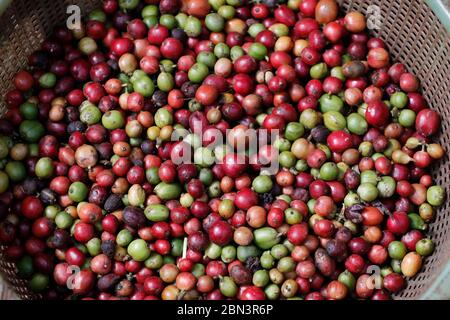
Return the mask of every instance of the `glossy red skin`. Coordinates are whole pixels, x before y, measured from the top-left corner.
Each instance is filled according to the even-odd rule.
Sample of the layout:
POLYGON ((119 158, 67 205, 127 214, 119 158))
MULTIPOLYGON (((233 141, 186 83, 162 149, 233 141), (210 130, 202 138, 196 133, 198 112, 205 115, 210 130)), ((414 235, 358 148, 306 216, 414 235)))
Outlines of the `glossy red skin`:
POLYGON ((289 228, 287 235, 287 237, 291 243, 295 245, 299 245, 304 242, 308 234, 308 228, 307 224, 303 222, 299 224, 293 225, 289 228))
POLYGON ((117 38, 112 41, 111 45, 111 49, 116 55, 120 56, 126 53, 128 53, 132 51, 133 47, 133 43, 130 39, 126 38, 117 38))
POLYGON ((414 154, 413 158, 415 161, 415 165, 420 168, 424 168, 428 167, 431 163, 432 159, 429 154, 425 151, 418 151, 414 154))
POLYGON ((183 51, 183 45, 180 40, 173 38, 166 38, 162 43, 160 49, 162 55, 167 58, 173 60, 175 60, 180 57, 183 51))
POLYGON ((169 37, 169 30, 164 26, 160 25, 157 25, 150 28, 148 34, 148 40, 150 44, 157 45, 161 45, 164 40, 169 37))
POLYGON ((54 269, 53 276, 53 277, 55 281, 58 285, 62 286, 67 284, 67 281, 72 274, 69 269, 69 264, 64 262, 56 265, 54 269))
POLYGON ((426 137, 436 134, 440 127, 441 121, 439 114, 435 111, 430 109, 425 109, 420 111, 417 115, 415 125, 417 132, 421 134, 426 137))
POLYGON ((323 219, 325 220, 319 220, 314 224, 313 229, 316 235, 317 235, 324 238, 329 238, 334 234, 335 230, 335 228, 331 221, 329 220, 323 219))
POLYGON ((81 270, 80 272, 75 275, 74 281, 75 283, 79 283, 79 286, 75 286, 73 290, 74 293, 82 295, 86 294, 91 290, 95 283, 95 276, 93 272, 89 270, 81 270))
POLYGON ((367 86, 367 82, 365 78, 359 77, 360 78, 347 79, 345 83, 346 88, 357 88, 361 90, 362 92, 367 86))
POLYGON ((119 221, 118 220, 114 215, 110 214, 108 215, 106 215, 102 220, 102 227, 104 231, 111 232, 109 233, 115 234, 117 230, 119 225, 119 221))
POLYGON ((343 85, 342 81, 340 79, 331 76, 326 78, 325 79, 323 83, 323 89, 326 93, 333 94, 337 94, 342 91, 343 85))
POLYGON ((37 197, 31 196, 27 196, 22 202, 21 210, 23 215, 29 219, 35 219, 41 216, 44 210, 44 208, 42 203, 37 197))
POLYGON ((325 153, 323 150, 319 149, 314 149, 313 151, 308 154, 307 159, 308 166, 309 166, 312 168, 320 168, 322 164, 326 161, 327 158, 325 153))
POLYGON ((371 300, 391 300, 391 298, 389 294, 384 290, 379 290, 375 291, 371 298, 371 300))
POLYGON ((400 78, 402 74, 406 73, 406 68, 404 64, 400 63, 395 63, 389 68, 388 73, 392 82, 397 83, 401 82, 400 81, 400 78))
POLYGON ((318 51, 310 47, 307 47, 301 51, 301 57, 302 61, 310 66, 312 66, 316 64, 320 61, 321 57, 318 51))
POLYGON ((211 260, 206 266, 206 274, 214 278, 221 276, 225 276, 226 275, 228 271, 226 265, 221 261, 215 260, 211 260))
POLYGON ((396 192, 402 197, 407 197, 411 196, 414 192, 414 188, 412 186, 409 182, 405 180, 402 180, 397 183, 396 192))
POLYGON ((159 239, 155 241, 154 246, 156 252, 162 255, 166 255, 169 254, 171 249, 171 245, 169 241, 164 239, 159 239))
POLYGON ((277 21, 286 25, 289 27, 293 27, 296 22, 296 18, 293 10, 288 7, 285 5, 280 5, 279 7, 274 10, 274 14, 275 18, 277 21))
POLYGON ((94 229, 93 225, 83 222, 79 222, 75 225, 74 230, 74 238, 78 241, 82 243, 86 243, 87 242, 94 237, 94 229))
POLYGON ((269 131, 270 132, 274 130, 283 130, 285 126, 285 120, 280 116, 275 114, 271 114, 266 116, 263 123, 263 127, 269 131))
POLYGON ((294 107, 290 104, 286 103, 282 103, 281 105, 275 108, 274 109, 272 113, 280 116, 287 122, 291 122, 295 121, 298 117, 298 115, 294 107))
POLYGON ((205 85, 209 85, 215 87, 218 91, 220 93, 224 92, 228 90, 229 86, 227 79, 222 76, 214 74, 209 74, 205 79, 203 83, 205 85))
POLYGON ((427 106, 426 102, 424 98, 421 94, 416 92, 411 92, 413 93, 408 93, 409 103, 409 108, 415 112, 418 113, 422 110, 426 108, 427 106))
POLYGON ((208 233, 211 241, 221 246, 225 246, 226 245, 231 241, 233 234, 233 233, 232 229, 230 225, 224 221, 217 221, 215 224, 214 223, 208 233))
POLYGON ((410 73, 405 73, 401 75, 400 79, 400 83, 399 83, 402 90, 408 93, 413 92, 415 92, 419 89, 420 85, 418 80, 416 76, 410 73))
POLYGON ((299 38, 307 38, 310 32, 314 30, 316 30, 320 28, 320 26, 316 20, 311 18, 305 18, 300 20, 295 24, 294 29, 294 37, 299 38))
POLYGON ((390 231, 396 235, 400 235, 405 234, 408 230, 410 225, 410 221, 406 213, 402 212, 394 212, 388 219, 386 225, 389 231, 390 231))
POLYGON ((321 196, 325 195, 329 195, 331 192, 331 190, 328 184, 325 182, 321 180, 314 180, 309 186, 309 192, 312 198, 316 199, 321 196))
POLYGON ((341 55, 337 50, 333 49, 328 49, 330 50, 326 50, 323 54, 322 57, 325 63, 330 67, 335 67, 341 65, 342 61, 342 59, 341 55))
POLYGON ((19 71, 21 72, 17 73, 14 79, 14 84, 16 88, 22 91, 26 91, 30 90, 33 86, 34 82, 32 75, 29 72, 25 71, 19 71))
POLYGON ((34 222, 32 226, 32 231, 35 236, 39 238, 44 238, 49 237, 52 233, 54 229, 54 226, 51 220, 46 217, 41 217, 34 221, 34 222))
POLYGON ((398 164, 394 164, 393 166, 392 173, 391 171, 392 176, 396 181, 407 180, 410 178, 410 173, 408 169, 409 168, 404 165, 398 164))
POLYGON ((315 9, 318 2, 318 0, 304 0, 300 3, 299 8, 299 9, 303 16, 308 17, 314 17, 315 13, 315 9))
POLYGON ((369 66, 375 69, 379 69, 388 66, 389 62, 389 53, 383 48, 374 48, 369 51, 367 59, 369 66))
POLYGON ((394 234, 388 230, 383 230, 383 235, 380 241, 380 244, 386 248, 387 248, 392 241, 395 241, 396 238, 394 234))
POLYGON ((416 244, 417 242, 423 238, 423 234, 418 230, 411 230, 402 236, 401 241, 404 243, 408 250, 413 251, 415 250, 416 244))
POLYGON ((259 19, 265 19, 270 13, 268 6, 262 3, 257 3, 259 4, 255 4, 251 9, 251 13, 254 18, 259 19))
POLYGON ((389 82, 390 78, 389 77, 388 71, 387 73, 386 69, 378 69, 380 70, 376 70, 371 76, 371 80, 372 84, 378 87, 382 87, 386 86, 389 82))
POLYGON ((383 102, 379 101, 375 101, 373 102, 368 104, 368 106, 366 110, 365 117, 368 123, 373 126, 377 127, 381 127, 387 124, 390 118, 390 114, 389 109, 383 102))
POLYGON ((367 253, 368 252, 370 248, 370 244, 367 241, 360 237, 356 237, 356 238, 351 239, 348 244, 348 246, 351 252, 362 255, 367 253))
POLYGON ((85 255, 77 248, 75 247, 71 247, 73 248, 69 248, 66 252, 66 261, 71 265, 81 266, 84 263, 85 259, 85 255))
POLYGON ((234 203, 239 209, 246 210, 255 205, 258 203, 258 197, 255 192, 248 188, 244 188, 239 191, 236 194, 234 201, 234 203))
POLYGON ((234 61, 233 66, 235 72, 238 73, 243 73, 248 74, 254 72, 257 68, 257 64, 254 58, 248 55, 243 55, 234 61))
MULTIPOLYGON (((311 288, 314 290, 319 290, 322 288, 325 281, 324 275, 323 277, 320 273, 316 273, 312 276, 311 281, 311 288)), ((322 296, 323 298, 323 295, 322 296)))
POLYGON ((380 265, 384 263, 388 257, 388 253, 386 249, 383 246, 379 245, 373 245, 368 254, 368 257, 371 262, 376 264, 380 265))
POLYGON ((233 78, 233 88, 235 92, 243 95, 247 95, 251 93, 253 90, 254 86, 254 82, 252 78, 248 75, 243 73, 238 73, 240 74, 236 74, 233 78))
POLYGON ((278 93, 284 93, 288 83, 287 82, 285 79, 277 75, 273 77, 268 81, 268 86, 269 90, 275 94, 278 93))
POLYGON ((376 160, 375 161, 375 169, 379 172, 384 175, 389 175, 392 169, 392 165, 390 161, 385 157, 381 157, 376 160))
POLYGON ((267 47, 268 48, 273 48, 276 42, 277 38, 275 34, 269 30, 264 30, 260 32, 259 32, 255 39, 257 43, 258 42, 261 43, 267 47))
POLYGON ((283 224, 284 220, 284 211, 279 208, 278 208, 275 207, 270 209, 267 215, 267 221, 268 225, 274 228, 278 228, 279 227, 283 224))
POLYGON ((399 274, 395 273, 390 273, 392 274, 389 274, 383 278, 383 287, 392 293, 396 293, 403 289, 405 287, 406 283, 403 277, 399 274))
POLYGON ((360 254, 351 254, 345 261, 345 265, 346 269, 355 274, 359 274, 363 272, 365 268, 365 261, 360 254))
POLYGON ((353 146, 353 140, 351 135, 345 131, 341 130, 339 130, 331 133, 327 138, 327 144, 330 148, 331 151, 341 153, 350 148, 353 146))
POLYGON ((265 296, 264 292, 261 288, 254 286, 250 286, 243 291, 240 297, 240 300, 265 300, 266 297, 265 296))
POLYGON ((334 202, 338 203, 343 201, 346 195, 346 191, 347 192, 345 187, 341 182, 335 181, 330 181, 326 183, 329 185, 331 192, 331 196, 334 202))
POLYGON ((147 278, 146 278, 144 282, 144 292, 149 295, 159 295, 162 291, 164 287, 164 283, 163 282, 159 277, 155 276, 151 276, 147 278))
MULTIPOLYGON (((306 203, 304 201, 300 200, 293 200, 290 204, 291 207, 299 211, 305 219, 309 214, 308 207, 306 203)), ((270 208, 273 209, 275 208, 270 208)))
POLYGON ((89 83, 84 86, 83 92, 87 99, 91 102, 95 104, 97 104, 100 100, 106 93, 102 85, 96 82, 92 82, 94 83, 89 83))
POLYGON ((345 28, 340 24, 334 21, 333 21, 324 26, 324 31, 323 31, 328 40, 332 42, 332 43, 336 43, 340 41, 345 34, 345 28))
POLYGON ((235 153, 229 153, 224 157, 223 162, 223 168, 226 175, 232 178, 236 178, 240 176, 246 168, 247 166, 247 160, 245 156, 239 155, 235 153))
POLYGON ((305 298, 305 300, 325 300, 323 296, 322 296, 320 292, 314 292, 307 294, 305 298))
POLYGON ((269 58, 269 61, 273 68, 279 68, 281 65, 286 64, 291 64, 292 60, 292 57, 287 53, 283 51, 276 51, 272 53, 269 58))
POLYGON ((314 180, 313 176, 311 174, 304 172, 300 172, 296 177, 296 187, 305 188, 307 188, 314 180))

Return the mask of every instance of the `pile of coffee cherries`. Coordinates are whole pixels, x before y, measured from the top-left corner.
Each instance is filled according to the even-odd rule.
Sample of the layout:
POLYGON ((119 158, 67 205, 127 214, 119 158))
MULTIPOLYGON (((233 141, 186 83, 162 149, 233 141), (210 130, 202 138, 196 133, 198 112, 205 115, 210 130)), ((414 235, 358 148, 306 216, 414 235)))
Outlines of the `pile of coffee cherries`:
POLYGON ((415 276, 435 247, 425 233, 439 206, 445 202, 445 189, 435 184, 429 173, 430 166, 445 155, 443 148, 432 140, 440 128, 440 115, 429 107, 420 92, 419 80, 402 64, 391 61, 384 41, 368 35, 365 16, 357 11, 341 15, 336 0, 247 1, 243 0, 104 0, 101 9, 91 11, 79 28, 58 27, 39 49, 29 56, 28 68, 14 75, 14 88, 4 96, 8 110, 0 122, 0 242, 3 246, 3 259, 17 263, 17 275, 26 280, 29 289, 47 299, 237 299, 243 300, 280 299, 388 299, 406 287, 407 279, 415 276), (238 140, 250 144, 247 130, 264 133, 256 139, 280 132, 270 143, 250 155, 250 150, 237 151, 238 140), (228 144, 210 148, 217 131, 227 137, 228 144), (268 174, 263 160, 277 160, 278 170, 268 174), (191 161, 177 162, 174 156, 192 150, 191 161))

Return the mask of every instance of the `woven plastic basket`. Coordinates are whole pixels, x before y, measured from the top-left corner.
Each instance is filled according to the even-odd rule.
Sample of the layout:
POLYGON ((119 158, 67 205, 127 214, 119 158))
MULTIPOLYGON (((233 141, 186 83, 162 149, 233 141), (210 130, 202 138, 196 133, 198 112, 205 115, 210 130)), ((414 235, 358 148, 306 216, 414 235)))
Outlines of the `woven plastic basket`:
MULTIPOLYGON (((378 25, 378 29, 373 30, 373 34, 380 37, 387 43, 393 60, 402 62, 420 78, 424 95, 431 107, 439 111, 443 120, 440 142, 448 151, 450 148, 450 38, 444 26, 426 3, 422 0, 341 0, 343 11, 357 10, 364 13, 378 25), (378 10, 380 17, 376 16, 378 10)), ((67 16, 66 10, 68 5, 77 4, 85 14, 98 5, 101 1, 77 0, 41 0, 32 2, 28 0, 15 0, 0 19, 0 97, 12 87, 11 79, 18 70, 26 65, 27 57, 33 50, 37 49, 55 24, 65 23, 67 16)), ((437 214, 437 219, 430 225, 429 236, 435 241, 436 249, 432 256, 427 258, 421 272, 414 279, 409 279, 407 288, 396 297, 402 299, 417 299, 426 297, 449 298, 449 292, 442 292, 442 281, 449 280, 450 274, 445 272, 450 256, 450 202, 446 201, 437 214)), ((24 282, 17 277, 15 266, 3 260, 0 251, 0 270, 20 298, 25 299, 39 298, 28 290, 24 282)), ((433 172, 437 183, 445 187, 447 194, 450 194, 450 164, 447 156, 433 172)), ((0 111, 6 107, 2 101, 0 111)))

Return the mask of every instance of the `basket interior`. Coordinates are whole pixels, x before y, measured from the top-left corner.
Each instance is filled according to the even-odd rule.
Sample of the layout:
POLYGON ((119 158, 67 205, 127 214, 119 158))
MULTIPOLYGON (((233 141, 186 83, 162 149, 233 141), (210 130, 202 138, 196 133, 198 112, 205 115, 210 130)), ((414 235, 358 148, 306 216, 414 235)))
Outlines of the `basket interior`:
MULTIPOLYGON (((450 43, 449 36, 440 22, 423 0, 398 1, 386 0, 340 0, 344 11, 357 10, 366 14, 368 19, 377 19, 376 14, 379 9, 379 29, 372 30, 373 34, 380 37, 386 42, 393 60, 402 62, 420 79, 424 96, 431 107, 440 113, 442 120, 442 129, 438 140, 446 149, 450 149, 450 81, 450 43)), ((28 55, 39 47, 54 25, 62 23, 67 20, 66 8, 75 2, 67 0, 59 1, 43 0, 37 1, 31 6, 28 0, 16 0, 0 19, 0 87, 0 98, 12 87, 11 81, 14 74, 26 65, 28 55)), ((450 259, 450 202, 448 201, 439 209, 436 219, 430 226, 428 235, 435 241, 436 249, 432 256, 427 258, 421 271, 416 277, 408 280, 408 286, 395 298, 406 299, 417 299, 428 289, 450 259)), ((4 274, 21 299, 31 299, 40 297, 29 292, 22 280, 18 279, 14 265, 3 260, 0 251, 0 270, 4 274)), ((433 173, 437 183, 445 188, 446 192, 450 195, 450 169, 448 155, 435 168, 433 173)), ((77 0, 76 4, 82 9, 82 14, 86 14, 101 2, 97 0, 77 0)), ((6 108, 1 99, 0 112, 6 108)))

